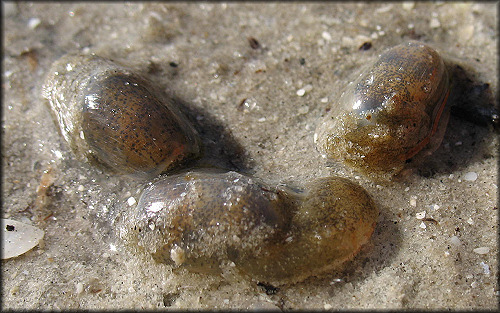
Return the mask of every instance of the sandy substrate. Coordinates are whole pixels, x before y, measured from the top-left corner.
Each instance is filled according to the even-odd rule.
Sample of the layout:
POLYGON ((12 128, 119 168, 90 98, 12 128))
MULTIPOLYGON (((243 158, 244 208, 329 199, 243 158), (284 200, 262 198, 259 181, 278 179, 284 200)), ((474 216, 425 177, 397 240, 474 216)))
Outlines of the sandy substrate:
POLYGON ((2 261, 2 307, 13 309, 125 309, 129 308, 272 309, 495 309, 498 304, 497 236, 498 230, 498 138, 491 128, 452 115, 441 147, 422 166, 404 180, 391 183, 377 183, 340 164, 322 158, 313 145, 313 134, 328 105, 333 105, 355 69, 375 59, 382 50, 411 39, 423 40, 463 66, 478 84, 488 84, 486 92, 497 97, 498 5, 486 3, 421 3, 417 2, 284 4, 244 3, 219 4, 93 3, 36 4, 3 2, 3 17, 2 216, 38 226, 45 231, 43 244, 16 258, 2 261), (110 176, 76 160, 59 132, 41 95, 41 86, 49 65, 65 53, 79 51, 116 59, 146 75, 183 104, 182 108, 202 137, 205 154, 196 166, 212 165, 253 175, 270 184, 286 183, 297 186, 317 177, 337 175, 356 181, 368 191, 382 212, 371 240, 343 270, 274 289, 233 273, 221 276, 199 275, 154 262, 149 256, 132 254, 117 234, 121 218, 135 203, 147 181, 110 176), (358 49, 366 42, 373 44, 368 50, 358 49), (46 181, 50 187, 40 188, 46 181))

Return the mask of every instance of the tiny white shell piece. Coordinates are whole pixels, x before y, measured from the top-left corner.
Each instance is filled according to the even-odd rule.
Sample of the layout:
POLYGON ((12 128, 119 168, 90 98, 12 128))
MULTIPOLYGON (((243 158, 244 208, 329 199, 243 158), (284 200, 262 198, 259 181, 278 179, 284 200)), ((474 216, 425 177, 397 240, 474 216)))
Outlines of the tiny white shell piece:
POLYGON ((16 257, 27 252, 39 244, 44 235, 44 231, 31 225, 9 219, 1 219, 2 238, 2 259, 7 259, 16 257))
POLYGON ((472 251, 478 254, 485 254, 489 253, 490 250, 489 247, 478 247, 480 248, 476 248, 472 251))

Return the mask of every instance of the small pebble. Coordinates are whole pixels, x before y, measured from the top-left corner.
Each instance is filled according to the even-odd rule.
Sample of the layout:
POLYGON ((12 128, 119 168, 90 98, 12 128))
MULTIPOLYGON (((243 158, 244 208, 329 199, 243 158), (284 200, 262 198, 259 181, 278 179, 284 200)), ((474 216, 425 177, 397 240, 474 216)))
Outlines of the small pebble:
POLYGON ((170 250, 170 257, 174 262, 176 265, 180 265, 184 263, 186 259, 186 255, 185 250, 177 246, 170 250))
POLYGON ((467 181, 476 181, 478 177, 478 174, 474 172, 469 172, 465 174, 464 179, 467 181))
POLYGON ((63 155, 62 154, 60 151, 56 150, 52 150, 52 151, 56 157, 56 158, 61 159, 63 155))
POLYGON ((461 243, 460 239, 456 236, 452 236, 450 239, 450 241, 453 245, 457 246, 461 245, 461 243))
POLYGON ((328 304, 324 304, 324 309, 326 310, 330 310, 334 307, 332 305, 328 304))
POLYGON ((489 247, 480 247, 475 249, 472 251, 478 254, 485 254, 489 253, 490 249, 489 247))
POLYGON ((423 229, 426 229, 426 224, 423 222, 422 221, 419 227, 423 229))
POLYGON ((330 34, 328 32, 324 31, 323 33, 322 31, 322 38, 328 41, 330 41, 332 38, 330 34))
POLYGON ((134 197, 129 197, 131 198, 128 198, 127 202, 129 206, 132 206, 136 204, 136 201, 134 197))
POLYGON ((38 26, 40 25, 41 21, 39 18, 30 18, 28 21, 28 26, 30 29, 34 29, 38 26))
POLYGON ((483 273, 486 275, 490 275, 490 270, 489 266, 485 263, 484 262, 480 262, 480 264, 483 269, 483 273))
POLYGON ((81 283, 77 283, 76 286, 76 292, 77 294, 81 294, 83 292, 84 288, 83 284, 81 283))
POLYGON ((409 202, 411 206, 416 207, 416 197, 414 196, 412 196, 409 202))
POLYGON ((296 94, 299 96, 304 96, 306 91, 302 88, 298 90, 297 90, 296 94))
POLYGON ((359 48, 359 50, 365 51, 370 49, 372 47, 372 43, 369 41, 365 41, 359 48))
POLYGON ((424 211, 416 213, 416 217, 417 219, 421 219, 425 218, 426 213, 427 212, 424 211))
POLYGON ((254 49, 258 49, 260 46, 260 42, 259 44, 258 40, 253 37, 248 37, 247 39, 251 48, 254 49))

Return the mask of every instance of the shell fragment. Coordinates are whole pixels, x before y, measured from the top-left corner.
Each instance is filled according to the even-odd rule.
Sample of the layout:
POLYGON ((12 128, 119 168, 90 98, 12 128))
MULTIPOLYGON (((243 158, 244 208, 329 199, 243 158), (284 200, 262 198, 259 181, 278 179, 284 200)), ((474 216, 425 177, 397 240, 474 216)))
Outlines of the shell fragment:
POLYGON ((2 259, 7 259, 16 257, 27 252, 39 244, 44 235, 44 231, 31 225, 9 219, 1 219, 2 236, 3 240, 2 249, 2 259))

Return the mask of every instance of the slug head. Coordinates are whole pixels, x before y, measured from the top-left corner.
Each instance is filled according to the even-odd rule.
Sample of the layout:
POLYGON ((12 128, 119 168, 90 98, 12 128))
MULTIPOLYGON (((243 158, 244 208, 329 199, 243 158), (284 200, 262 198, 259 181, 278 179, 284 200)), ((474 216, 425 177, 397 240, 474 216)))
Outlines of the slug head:
POLYGON ((251 255, 242 255, 234 262, 241 267, 256 280, 276 285, 301 281, 308 277, 321 274, 333 269, 339 268, 341 264, 353 258, 363 245, 367 242, 374 230, 378 217, 378 209, 368 193, 360 186, 344 178, 336 177, 318 178, 305 186, 303 194, 295 194, 297 207, 293 210, 290 228, 286 235, 280 242, 269 245, 251 255))

